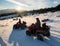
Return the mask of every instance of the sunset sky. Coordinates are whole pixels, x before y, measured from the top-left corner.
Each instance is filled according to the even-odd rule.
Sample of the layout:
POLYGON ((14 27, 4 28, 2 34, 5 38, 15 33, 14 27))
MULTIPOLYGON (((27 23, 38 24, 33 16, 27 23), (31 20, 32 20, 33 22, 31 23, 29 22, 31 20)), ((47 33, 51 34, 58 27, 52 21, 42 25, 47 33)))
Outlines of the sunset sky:
POLYGON ((0 10, 5 9, 14 9, 23 10, 27 10, 38 9, 42 8, 53 7, 59 4, 60 4, 60 0, 0 0, 0 10))

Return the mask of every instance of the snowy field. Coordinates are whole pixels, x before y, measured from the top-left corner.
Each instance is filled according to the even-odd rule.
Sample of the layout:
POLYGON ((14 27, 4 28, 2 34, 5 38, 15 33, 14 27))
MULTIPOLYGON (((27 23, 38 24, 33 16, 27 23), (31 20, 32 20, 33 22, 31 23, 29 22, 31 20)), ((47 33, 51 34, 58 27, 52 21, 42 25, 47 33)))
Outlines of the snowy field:
POLYGON ((56 11, 58 12, 50 13, 52 12, 41 14, 36 14, 32 16, 33 15, 30 15, 25 17, 19 18, 23 21, 26 21, 27 22, 27 26, 28 26, 35 22, 35 18, 37 18, 37 16, 40 20, 42 25, 42 22, 43 24, 42 20, 48 18, 46 19, 51 19, 45 23, 48 23, 46 24, 50 26, 50 30, 51 34, 50 38, 48 38, 48 39, 44 37, 44 41, 36 40, 38 39, 33 39, 33 38, 28 36, 25 34, 26 30, 27 29, 22 30, 18 29, 20 30, 13 30, 13 26, 17 21, 18 23, 19 16, 17 20, 12 20, 16 18, 8 19, 4 20, 0 20, 0 46, 60 46, 60 11, 56 11))

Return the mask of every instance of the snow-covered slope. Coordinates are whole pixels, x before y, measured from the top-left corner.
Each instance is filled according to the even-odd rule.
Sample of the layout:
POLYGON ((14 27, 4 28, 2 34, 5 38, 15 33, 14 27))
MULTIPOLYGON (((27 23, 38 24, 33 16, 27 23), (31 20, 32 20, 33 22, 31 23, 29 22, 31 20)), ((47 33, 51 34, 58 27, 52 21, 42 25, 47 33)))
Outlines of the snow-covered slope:
POLYGON ((19 20, 12 20, 15 18, 12 19, 0 20, 0 46, 60 46, 60 17, 57 16, 60 16, 60 11, 56 11, 58 12, 51 13, 51 12, 43 14, 36 14, 32 16, 27 16, 19 19, 23 20, 21 21, 26 21, 27 22, 27 26, 32 25, 30 24, 35 22, 35 18, 39 17, 37 18, 39 18, 41 22, 42 24, 43 22, 41 20, 46 19, 44 18, 51 19, 45 23, 48 23, 46 24, 50 26, 50 30, 51 34, 50 38, 46 39, 48 38, 44 37, 44 41, 43 42, 36 39, 33 39, 33 38, 26 35, 25 32, 27 29, 22 30, 18 29, 20 30, 13 30, 13 25, 19 20))

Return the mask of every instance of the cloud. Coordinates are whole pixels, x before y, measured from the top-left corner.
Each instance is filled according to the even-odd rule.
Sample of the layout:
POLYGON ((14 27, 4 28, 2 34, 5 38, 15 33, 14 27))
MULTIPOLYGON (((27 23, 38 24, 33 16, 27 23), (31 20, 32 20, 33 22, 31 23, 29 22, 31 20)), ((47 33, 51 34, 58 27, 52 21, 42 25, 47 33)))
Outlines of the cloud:
POLYGON ((29 7, 32 8, 42 8, 49 7, 50 2, 47 1, 49 0, 7 0, 9 1, 17 4, 23 6, 28 6, 29 9, 29 7))
POLYGON ((6 0, 8 1, 16 4, 20 6, 21 8, 22 6, 26 9, 34 9, 45 8, 50 7, 54 5, 59 4, 59 0, 6 0))
POLYGON ((6 7, 0 6, 0 10, 7 9, 6 7))
POLYGON ((6 0, 6 1, 14 3, 20 6, 30 7, 26 4, 24 4, 20 2, 13 0, 6 0))
POLYGON ((60 4, 60 1, 54 1, 54 4, 60 4))
POLYGON ((43 8, 50 7, 50 2, 47 0, 28 0, 30 1, 26 1, 25 3, 30 5, 31 8, 36 9, 43 8))

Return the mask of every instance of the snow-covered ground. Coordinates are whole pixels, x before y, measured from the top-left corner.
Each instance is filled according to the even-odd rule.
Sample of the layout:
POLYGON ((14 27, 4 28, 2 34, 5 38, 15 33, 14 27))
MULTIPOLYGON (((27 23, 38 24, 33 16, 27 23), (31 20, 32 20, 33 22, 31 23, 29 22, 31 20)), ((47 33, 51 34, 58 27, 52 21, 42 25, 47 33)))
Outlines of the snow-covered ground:
POLYGON ((41 14, 36 14, 32 16, 31 14, 31 16, 27 16, 19 19, 23 20, 21 21, 26 21, 27 22, 27 26, 28 26, 35 22, 35 18, 39 17, 38 18, 40 19, 42 25, 43 22, 41 20, 46 19, 44 18, 51 19, 45 23, 48 23, 46 24, 50 26, 50 30, 51 34, 50 38, 48 38, 48 39, 44 37, 44 41, 43 42, 39 40, 35 39, 33 39, 33 38, 28 36, 25 34, 26 30, 27 29, 22 30, 18 29, 20 30, 13 30, 13 25, 17 22, 19 21, 17 20, 12 20, 15 19, 15 18, 3 20, 0 20, 0 46, 60 46, 60 17, 57 16, 60 16, 60 11, 56 11, 58 12, 50 13, 52 12, 41 14))

